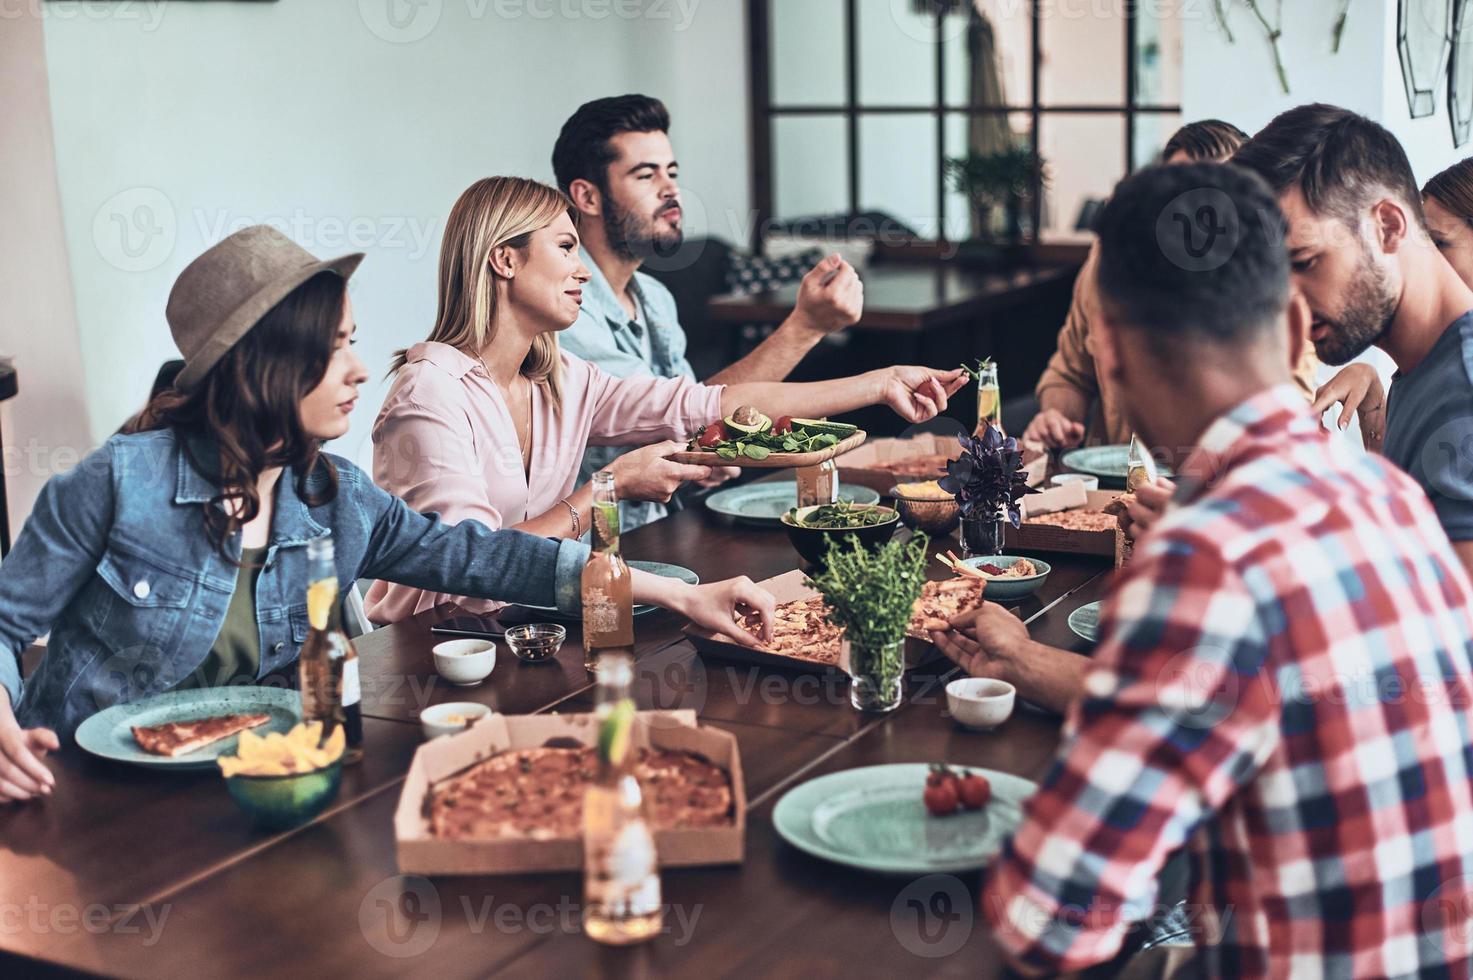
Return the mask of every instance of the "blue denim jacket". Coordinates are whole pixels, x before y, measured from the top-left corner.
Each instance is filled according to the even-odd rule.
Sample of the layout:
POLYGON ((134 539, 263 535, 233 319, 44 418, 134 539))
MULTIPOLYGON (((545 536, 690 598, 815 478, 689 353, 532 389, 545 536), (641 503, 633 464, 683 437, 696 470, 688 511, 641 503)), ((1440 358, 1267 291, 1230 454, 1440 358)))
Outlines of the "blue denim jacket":
MULTIPOLYGON (((0 679, 23 727, 45 726, 66 737, 89 715, 112 705, 168 690, 191 675, 205 660, 221 628, 239 574, 205 532, 202 509, 217 490, 190 462, 177 435, 167 430, 112 438, 73 470, 48 481, 0 573, 0 679), (22 685, 18 654, 48 629, 51 634, 45 657, 22 685)), ((314 508, 298 496, 292 469, 283 471, 256 600, 261 654, 259 677, 292 664, 306 635, 307 542, 331 532, 341 590, 363 577, 385 579, 431 590, 576 610, 587 547, 509 530, 492 531, 472 520, 448 527, 431 515, 420 515, 380 488, 353 464, 333 455, 340 482, 335 499, 314 508)), ((309 496, 326 485, 327 475, 320 466, 306 483, 309 496)), ((228 544, 234 558, 241 554, 239 534, 228 544)))
MULTIPOLYGON (((677 306, 669 289, 652 276, 636 271, 628 287, 641 304, 652 341, 649 359, 644 353, 642 336, 636 332, 606 277, 591 256, 585 250, 579 254, 591 275, 583 290, 583 301, 575 324, 559 335, 559 344, 570 352, 618 377, 653 375, 657 377, 684 377, 696 381, 694 371, 686 356, 687 337, 679 322, 677 306)), ((620 501, 621 530, 626 531, 666 516, 667 508, 658 502, 620 501)), ((593 473, 638 446, 591 446, 586 449, 577 484, 589 483, 593 473)))

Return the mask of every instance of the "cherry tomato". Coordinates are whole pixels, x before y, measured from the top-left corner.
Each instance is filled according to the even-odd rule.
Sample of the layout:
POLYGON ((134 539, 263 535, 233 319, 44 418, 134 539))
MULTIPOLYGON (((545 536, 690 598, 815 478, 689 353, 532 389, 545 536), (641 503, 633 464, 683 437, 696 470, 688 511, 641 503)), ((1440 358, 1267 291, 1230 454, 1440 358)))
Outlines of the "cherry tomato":
POLYGON ((792 417, 786 416, 782 416, 777 419, 774 424, 771 431, 776 434, 791 432, 792 428, 792 417))
POLYGON ((990 799, 991 791, 990 783, 983 776, 973 773, 968 773, 960 779, 960 788, 959 795, 961 804, 968 810, 978 810, 984 807, 990 799))
POLYGON ((931 814, 937 816, 944 816, 954 813, 958 805, 958 793, 952 780, 943 779, 934 784, 928 784, 923 795, 923 800, 926 807, 931 814))

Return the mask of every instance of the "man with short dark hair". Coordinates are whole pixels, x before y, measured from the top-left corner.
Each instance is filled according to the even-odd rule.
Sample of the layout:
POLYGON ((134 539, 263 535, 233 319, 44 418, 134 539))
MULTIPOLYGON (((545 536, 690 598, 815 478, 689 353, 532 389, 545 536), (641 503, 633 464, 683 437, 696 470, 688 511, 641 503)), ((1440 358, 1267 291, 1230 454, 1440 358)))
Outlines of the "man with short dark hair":
MULTIPOLYGON (((581 106, 564 124, 554 148, 553 165, 558 184, 574 203, 586 264, 591 273, 577 321, 559 337, 565 349, 620 377, 646 373, 661 377, 694 376, 673 297, 662 283, 638 270, 646 258, 674 253, 683 239, 678 167, 668 134, 671 118, 659 99, 633 94, 592 101, 581 106)), ((750 354, 706 380, 711 385, 783 380, 823 337, 858 321, 862 308, 863 287, 854 269, 835 253, 822 260, 803 278, 794 312, 750 354)), ((625 529, 663 516, 665 508, 657 503, 626 503, 621 509, 625 529)), ((579 482, 584 480, 631 447, 592 447, 586 454, 579 482)), ((732 471, 716 469, 717 481, 730 477, 732 471)))
MULTIPOLYGON (((1466 568, 1473 569, 1473 390, 1473 293, 1429 240, 1416 179, 1397 137, 1372 120, 1335 106, 1314 103, 1284 112, 1240 149, 1232 162, 1261 174, 1272 187, 1285 214, 1294 285, 1305 297, 1312 313, 1311 338, 1322 362, 1343 365, 1375 344, 1387 353, 1398 368, 1388 395, 1382 452, 1423 486, 1466 568)), ((1364 389, 1374 371, 1360 364, 1345 371, 1325 388, 1335 400, 1364 389)))
POLYGON ((1203 972, 1215 976, 1469 976, 1473 858, 1473 740, 1466 718, 1473 695, 1473 588, 1420 488, 1386 460, 1349 449, 1327 431, 1291 381, 1291 355, 1306 344, 1310 310, 1291 290, 1282 218, 1271 190, 1252 172, 1217 163, 1150 169, 1119 184, 1099 223, 1102 313, 1095 345, 1100 369, 1119 387, 1129 419, 1152 445, 1191 445, 1174 507, 1140 540, 1102 607, 1100 645, 1092 659, 1033 643, 1020 619, 993 603, 957 619, 935 642, 972 673, 1011 681, 1027 699, 1068 711, 1059 754, 983 886, 982 908, 1003 947, 1024 972, 1081 970, 1114 957, 1130 927, 1154 911, 1157 874, 1170 853, 1185 846, 1191 860, 1194 935, 1203 972))

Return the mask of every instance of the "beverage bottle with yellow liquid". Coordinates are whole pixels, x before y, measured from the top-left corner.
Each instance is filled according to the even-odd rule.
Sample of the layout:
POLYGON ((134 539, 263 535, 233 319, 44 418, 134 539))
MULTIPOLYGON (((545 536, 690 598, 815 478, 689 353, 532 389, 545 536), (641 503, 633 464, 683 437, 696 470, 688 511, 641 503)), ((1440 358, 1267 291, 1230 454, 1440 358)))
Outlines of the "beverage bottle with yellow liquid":
POLYGON ((308 542, 309 585, 307 591, 307 604, 310 632, 300 650, 299 667, 303 722, 321 721, 324 741, 341 725, 346 738, 344 764, 358 763, 363 755, 363 733, 358 659, 353 646, 342 629, 337 575, 332 537, 324 536, 308 542))
POLYGON ((1001 403, 997 364, 989 357, 979 363, 977 371, 978 392, 977 397, 977 423, 973 434, 979 436, 984 432, 984 423, 993 426, 1001 435, 1003 432, 1001 410, 1001 403))
POLYGON ((1157 467, 1154 459, 1137 435, 1133 433, 1129 445, 1127 467, 1127 491, 1133 493, 1141 486, 1154 483, 1158 474, 1157 467))
POLYGON ((636 712, 631 690, 633 675, 632 658, 622 653, 605 652, 597 670, 598 775, 585 794, 583 826, 584 862, 584 932, 594 940, 611 945, 625 945, 646 941, 662 930, 662 893, 654 837, 643 809, 642 791, 633 771, 634 757, 631 741, 636 712))
POLYGON ((633 656, 633 610, 631 573, 619 552, 620 535, 618 501, 612 472, 600 471, 593 475, 593 504, 592 553, 582 573, 581 585, 585 666, 589 671, 596 671, 601 656, 608 653, 621 653, 633 656))

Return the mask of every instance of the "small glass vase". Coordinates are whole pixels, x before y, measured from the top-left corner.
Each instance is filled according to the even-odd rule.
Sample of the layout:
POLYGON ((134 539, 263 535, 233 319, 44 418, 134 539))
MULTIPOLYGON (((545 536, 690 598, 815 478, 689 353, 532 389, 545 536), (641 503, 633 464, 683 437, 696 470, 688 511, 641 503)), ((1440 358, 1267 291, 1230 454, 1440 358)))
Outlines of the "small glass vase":
POLYGON ((1000 555, 1004 550, 1006 534, 1005 529, 1008 523, 1005 518, 997 515, 975 515, 963 516, 961 523, 961 540, 964 558, 1000 555))
POLYGON ((850 676, 850 700, 853 707, 860 711, 872 713, 886 713, 899 707, 903 699, 903 677, 905 661, 904 638, 884 647, 878 654, 871 654, 852 649, 849 652, 850 676), (882 663, 890 669, 876 670, 882 663))

